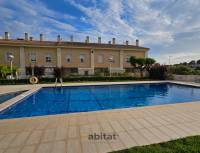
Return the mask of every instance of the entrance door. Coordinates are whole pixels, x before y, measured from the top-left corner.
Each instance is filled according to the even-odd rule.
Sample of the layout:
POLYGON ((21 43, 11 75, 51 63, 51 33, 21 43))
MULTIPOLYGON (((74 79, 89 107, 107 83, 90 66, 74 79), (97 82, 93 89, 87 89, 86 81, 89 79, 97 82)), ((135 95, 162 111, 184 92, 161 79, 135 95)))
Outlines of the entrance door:
POLYGON ((89 72, 88 74, 88 71, 84 71, 84 75, 87 76, 88 76, 89 72))

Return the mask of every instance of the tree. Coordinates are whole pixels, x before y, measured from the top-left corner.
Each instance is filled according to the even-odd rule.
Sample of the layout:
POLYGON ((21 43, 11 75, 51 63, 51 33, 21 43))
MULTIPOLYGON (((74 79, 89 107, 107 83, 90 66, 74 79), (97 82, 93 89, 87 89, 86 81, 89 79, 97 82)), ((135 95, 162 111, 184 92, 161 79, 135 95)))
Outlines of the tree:
POLYGON ((195 65, 197 63, 195 62, 197 61, 193 60, 189 62, 189 65, 195 65))
POLYGON ((199 65, 200 65, 200 58, 199 61, 198 59, 196 63, 199 65))
POLYGON ((150 58, 136 58, 135 56, 131 56, 129 62, 130 60, 131 65, 135 68, 139 69, 141 74, 141 77, 143 77, 143 71, 145 68, 148 72, 149 70, 156 61, 154 60, 156 59, 150 58))
POLYGON ((146 70, 149 71, 149 69, 150 69, 152 65, 156 63, 156 60, 152 58, 146 58, 145 61, 146 70))
POLYGON ((135 56, 131 56, 129 60, 130 64, 134 67, 132 68, 136 68, 137 62, 137 58, 135 56))
POLYGON ((146 59, 144 58, 138 58, 136 59, 138 67, 140 71, 141 77, 143 77, 143 71, 145 68, 146 59))

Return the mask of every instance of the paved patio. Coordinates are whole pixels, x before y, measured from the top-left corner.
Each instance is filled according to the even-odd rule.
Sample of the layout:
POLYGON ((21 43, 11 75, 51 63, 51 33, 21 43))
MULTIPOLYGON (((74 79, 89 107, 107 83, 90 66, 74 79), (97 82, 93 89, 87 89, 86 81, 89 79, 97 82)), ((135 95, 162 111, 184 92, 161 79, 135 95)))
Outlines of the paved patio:
POLYGON ((0 120, 0 153, 103 153, 128 148, 130 147, 162 142, 184 137, 200 134, 200 102, 190 102, 192 103, 169 104, 170 105, 152 106, 144 107, 102 111, 57 115, 53 115, 37 117, 5 120, 0 120), (116 140, 89 140, 88 136, 95 133, 98 134, 102 133, 111 134, 115 133, 118 135, 116 140))

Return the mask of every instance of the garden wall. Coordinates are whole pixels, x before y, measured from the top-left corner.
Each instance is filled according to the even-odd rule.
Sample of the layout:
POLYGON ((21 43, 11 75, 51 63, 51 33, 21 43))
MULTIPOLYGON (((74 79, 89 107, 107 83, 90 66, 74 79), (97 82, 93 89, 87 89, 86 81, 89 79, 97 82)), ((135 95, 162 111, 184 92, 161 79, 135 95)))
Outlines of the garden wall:
POLYGON ((200 82, 200 75, 173 75, 174 80, 179 81, 195 82, 200 82))

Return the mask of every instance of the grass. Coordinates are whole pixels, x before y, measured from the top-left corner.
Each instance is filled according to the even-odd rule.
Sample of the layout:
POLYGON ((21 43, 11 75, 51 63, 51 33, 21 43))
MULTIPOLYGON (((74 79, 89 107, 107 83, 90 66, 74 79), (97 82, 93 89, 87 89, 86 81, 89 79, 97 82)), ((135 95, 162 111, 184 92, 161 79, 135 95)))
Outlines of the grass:
POLYGON ((146 146, 134 147, 129 149, 113 152, 111 153, 200 153, 200 136, 191 136, 193 137, 189 137, 175 140, 163 143, 150 145, 146 146))

